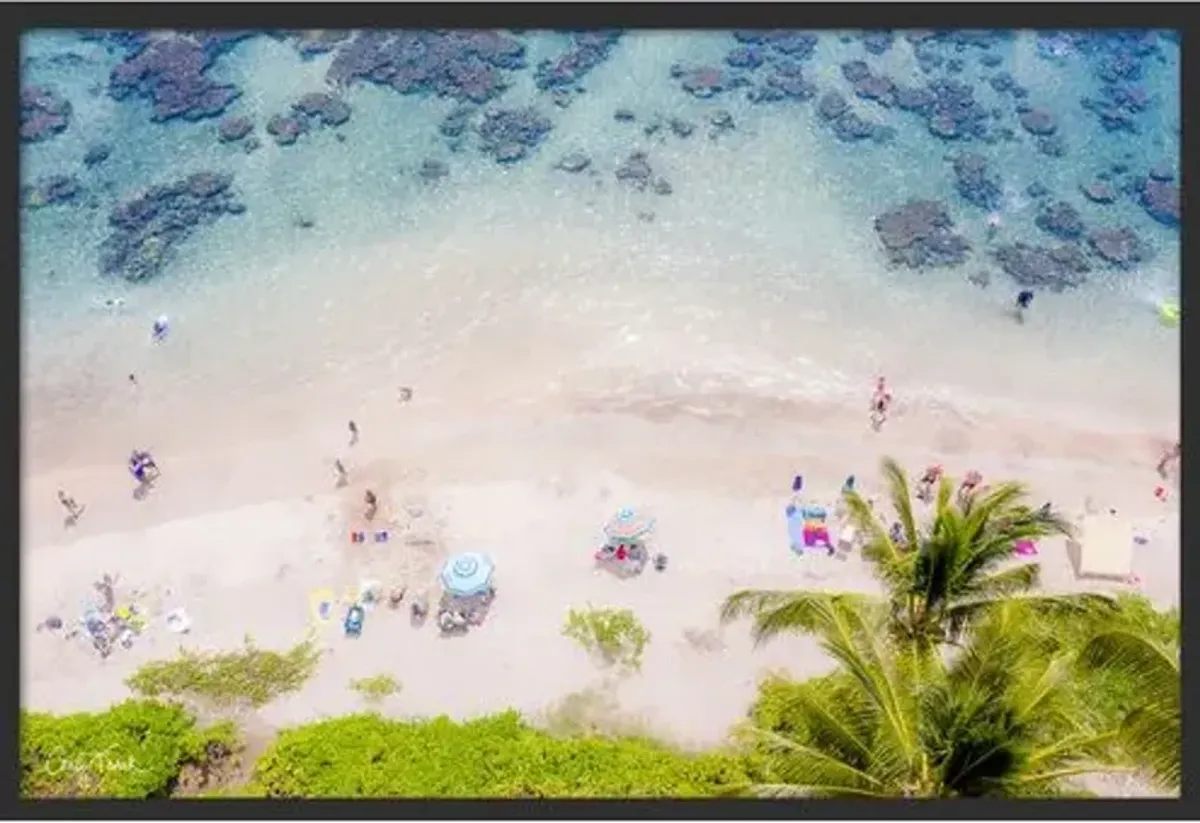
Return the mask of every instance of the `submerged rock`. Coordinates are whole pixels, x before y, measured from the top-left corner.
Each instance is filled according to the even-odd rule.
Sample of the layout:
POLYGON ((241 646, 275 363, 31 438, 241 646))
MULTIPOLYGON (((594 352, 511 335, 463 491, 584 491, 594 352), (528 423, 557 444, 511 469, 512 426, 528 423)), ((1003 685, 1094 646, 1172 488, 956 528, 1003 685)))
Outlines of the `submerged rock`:
POLYGON ((1181 219, 1180 204, 1180 189, 1178 185, 1159 179, 1150 178, 1144 181, 1141 187, 1139 200, 1143 208, 1153 219, 1167 226, 1178 227, 1181 219))
POLYGON ((818 102, 817 107, 817 114, 823 119, 832 121, 842 116, 848 110, 848 104, 844 97, 839 93, 835 91, 830 91, 823 95, 818 102))
POLYGON ((1129 268, 1146 259, 1148 251, 1134 231, 1126 227, 1093 230, 1088 236, 1088 244, 1095 253, 1108 262, 1121 268, 1129 268))
POLYGON ((1096 180, 1089 184, 1081 187, 1081 191, 1089 201, 1100 204, 1110 204, 1116 201, 1117 195, 1115 191, 1106 183, 1100 180, 1096 180))
POLYGON ((134 96, 148 100, 152 107, 151 119, 156 122, 164 122, 177 118, 193 121, 220 116, 241 93, 235 86, 217 83, 206 75, 223 43, 213 41, 211 51, 191 36, 175 34, 149 40, 143 48, 129 56, 111 71, 109 79, 109 92, 114 99, 121 100, 134 96))
POLYGON ((632 110, 625 108, 621 108, 614 111, 613 119, 617 122, 634 122, 636 119, 636 115, 632 110))
POLYGON ((1013 243, 999 246, 993 250, 992 255, 1004 272, 1021 286, 1046 288, 1056 293, 1083 283, 1090 268, 1086 258, 1077 246, 1072 244, 1056 247, 1033 246, 1022 243, 1013 243))
POLYGON ((1080 213, 1068 203, 1060 200, 1044 205, 1035 219, 1035 224, 1042 230, 1064 240, 1075 240, 1084 234, 1085 227, 1080 213))
POLYGON ((38 142, 46 140, 66 130, 70 123, 72 115, 72 105, 54 90, 46 86, 30 86, 22 89, 20 95, 20 118, 19 135, 22 142, 38 142))
POLYGON ((743 77, 716 66, 702 66, 684 71, 679 78, 683 89, 690 94, 701 99, 708 99, 726 91, 747 85, 749 81, 743 77))
POLYGON ((571 48, 554 60, 542 60, 535 72, 535 81, 538 88, 544 91, 577 88, 581 80, 597 66, 607 60, 622 34, 619 30, 594 30, 573 33, 571 48))
POLYGON ((246 209, 232 188, 233 175, 213 172, 200 172, 169 184, 152 187, 141 196, 120 204, 110 212, 109 221, 112 232, 100 245, 100 268, 103 275, 118 276, 131 281, 142 281, 156 276, 170 263, 179 244, 199 227, 210 223, 225 215, 242 213, 246 209))
POLYGON ((680 138, 686 138, 692 135, 695 129, 695 125, 688 121, 678 118, 671 118, 668 122, 670 129, 674 135, 680 138))
POLYGON ((1052 158, 1060 158, 1065 156, 1067 152, 1066 144, 1061 135, 1056 134, 1049 136, 1041 137, 1037 139, 1036 144, 1039 153, 1052 158))
POLYGON ((875 219, 875 228, 892 263, 916 268, 959 265, 967 258, 970 246, 966 239, 952 232, 953 222, 943 205, 935 201, 913 200, 886 212, 875 219))
POLYGON ((579 173, 588 168, 591 164, 591 158, 587 155, 581 152, 573 152, 564 156, 556 163, 555 168, 570 173, 579 173))
POLYGON ((293 112, 304 115, 313 120, 319 121, 324 126, 336 127, 347 122, 351 114, 350 106, 338 97, 322 92, 308 93, 292 104, 293 112))
POLYGON ((552 129, 551 121, 532 107, 517 109, 501 109, 487 112, 478 128, 481 151, 501 163, 512 163, 524 159, 529 151, 541 143, 552 129))
POLYGON ((402 94, 432 93, 438 96, 477 103, 490 101, 505 91, 511 83, 508 72, 525 66, 525 47, 517 38, 502 32, 464 29, 446 30, 376 30, 361 31, 339 46, 326 76, 328 81, 336 86, 344 86, 360 81, 389 87, 402 94))
POLYGON ((999 208, 1003 200, 1003 191, 1001 186, 991 173, 987 160, 978 154, 964 153, 955 158, 953 165, 956 182, 956 191, 963 200, 982 209, 992 211, 999 208))
POLYGON ((309 131, 310 127, 306 119, 299 116, 273 115, 266 124, 266 132, 273 137, 276 143, 282 146, 288 146, 294 144, 299 137, 309 131))
POLYGON ((84 154, 83 161, 85 167, 92 168, 105 162, 111 155, 112 149, 111 145, 104 143, 94 143, 89 146, 84 154))
POLYGON ((894 42, 895 36, 890 30, 882 30, 880 31, 869 31, 864 33, 862 39, 862 45, 867 52, 874 55, 881 55, 889 51, 894 42))
POLYGON ((648 187, 653 176, 653 170, 649 163, 647 155, 643 152, 634 152, 616 169, 615 174, 617 180, 639 190, 644 190, 648 187))
POLYGON ((418 170, 417 174, 423 181, 431 183, 439 181, 449 175, 450 171, 448 164, 443 161, 436 159, 428 158, 423 160, 418 170))
POLYGON ((450 138, 457 138, 463 135, 470 125, 470 121, 475 112, 473 108, 462 106, 455 109, 444 118, 439 126, 439 132, 444 136, 450 138))
POLYGON ((75 202, 83 196, 84 189, 77 177, 59 174, 55 174, 37 180, 30 184, 23 185, 20 192, 22 208, 35 209, 75 202))
POLYGON ((218 133, 221 142, 235 142, 243 139, 253 131, 253 122, 249 117, 241 116, 230 116, 221 120, 218 126, 218 133))

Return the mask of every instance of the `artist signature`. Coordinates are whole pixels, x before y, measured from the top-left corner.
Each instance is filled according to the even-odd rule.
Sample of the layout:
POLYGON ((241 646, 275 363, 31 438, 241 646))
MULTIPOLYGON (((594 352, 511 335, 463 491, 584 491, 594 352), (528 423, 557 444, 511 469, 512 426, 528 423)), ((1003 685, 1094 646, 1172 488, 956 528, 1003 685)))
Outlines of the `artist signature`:
POLYGON ((69 775, 95 775, 120 772, 132 773, 144 770, 131 756, 122 757, 115 753, 116 745, 114 744, 107 749, 85 755, 69 753, 62 747, 57 747, 44 755, 42 766, 48 776, 57 778, 69 775))

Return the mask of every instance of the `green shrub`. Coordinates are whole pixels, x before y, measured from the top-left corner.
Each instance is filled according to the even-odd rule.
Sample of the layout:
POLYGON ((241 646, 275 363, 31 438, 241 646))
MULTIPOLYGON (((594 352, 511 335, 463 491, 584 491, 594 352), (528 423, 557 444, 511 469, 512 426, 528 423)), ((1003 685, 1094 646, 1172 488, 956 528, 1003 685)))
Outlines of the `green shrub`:
POLYGON ((367 702, 372 704, 381 702, 388 697, 398 693, 401 689, 401 683, 389 674, 382 674, 371 677, 352 680, 349 687, 360 694, 367 702))
POLYGON ((287 652, 259 650, 247 639, 243 649, 234 652, 202 653, 183 651, 176 660, 153 662, 142 667, 125 682, 132 690, 147 697, 185 698, 202 700, 215 707, 224 708, 244 704, 257 708, 267 704, 282 694, 298 691, 315 670, 320 655, 311 639, 305 640, 287 652))
POLYGON ((202 730, 182 707, 145 700, 127 700, 104 712, 61 715, 22 712, 20 722, 21 797, 106 797, 135 799, 170 796, 183 768, 191 766, 204 770, 236 752, 239 744, 232 724, 221 724, 202 730))
POLYGON ((586 650, 595 656, 604 664, 630 670, 640 669, 643 652, 650 639, 650 635, 630 609, 603 609, 589 608, 585 610, 572 609, 569 613, 563 631, 564 636, 576 641, 586 650))
POLYGON ((527 726, 516 712, 511 711, 461 723, 444 718, 398 722, 370 714, 333 719, 284 731, 258 761, 247 795, 321 798, 338 797, 702 797, 728 793, 748 782, 744 761, 730 754, 683 755, 644 739, 562 739, 527 726))

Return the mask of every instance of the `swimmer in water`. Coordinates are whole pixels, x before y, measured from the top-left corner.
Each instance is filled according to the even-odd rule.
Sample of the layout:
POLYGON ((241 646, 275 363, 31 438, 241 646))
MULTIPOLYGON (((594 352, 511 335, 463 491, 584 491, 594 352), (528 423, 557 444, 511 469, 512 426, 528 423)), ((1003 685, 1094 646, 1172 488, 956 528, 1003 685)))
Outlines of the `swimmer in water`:
POLYGON ((876 388, 871 400, 870 421, 873 430, 879 431, 886 420, 892 399, 892 395, 886 385, 886 378, 881 376, 877 381, 876 388))
POLYGON ((939 464, 933 464, 926 468, 919 481, 918 485, 917 498, 921 501, 927 503, 932 499, 934 487, 940 480, 943 474, 943 467, 939 464))
POLYGON ((996 238, 1003 223, 1002 215, 996 211, 989 213, 986 219, 986 239, 990 242, 996 238))
POLYGON ((1030 307, 1034 298, 1034 292, 1030 290, 1022 290, 1017 296, 1015 303, 1015 317, 1019 322, 1024 323, 1025 319, 1025 313, 1030 307))

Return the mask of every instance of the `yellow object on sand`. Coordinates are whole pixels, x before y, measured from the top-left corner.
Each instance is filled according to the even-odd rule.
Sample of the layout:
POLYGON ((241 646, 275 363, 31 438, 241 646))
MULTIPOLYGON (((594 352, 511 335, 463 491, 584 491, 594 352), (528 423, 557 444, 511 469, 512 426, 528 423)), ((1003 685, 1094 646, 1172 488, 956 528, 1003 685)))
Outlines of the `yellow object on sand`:
POLYGON ((1165 325, 1173 327, 1179 324, 1181 313, 1181 309, 1179 305, 1173 301, 1164 301, 1159 304, 1158 310, 1160 321, 1165 325))

